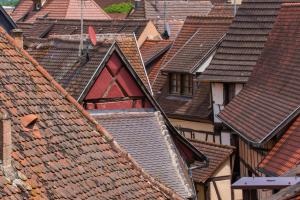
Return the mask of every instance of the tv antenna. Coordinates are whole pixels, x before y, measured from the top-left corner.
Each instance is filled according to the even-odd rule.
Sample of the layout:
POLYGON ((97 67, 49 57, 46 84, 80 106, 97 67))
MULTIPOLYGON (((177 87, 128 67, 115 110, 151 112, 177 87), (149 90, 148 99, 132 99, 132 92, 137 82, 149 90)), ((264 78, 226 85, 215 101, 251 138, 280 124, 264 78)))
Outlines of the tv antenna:
POLYGON ((81 26, 80 39, 79 52, 79 56, 83 55, 82 54, 83 48, 83 0, 80 0, 80 16, 81 14, 80 20, 81 26))

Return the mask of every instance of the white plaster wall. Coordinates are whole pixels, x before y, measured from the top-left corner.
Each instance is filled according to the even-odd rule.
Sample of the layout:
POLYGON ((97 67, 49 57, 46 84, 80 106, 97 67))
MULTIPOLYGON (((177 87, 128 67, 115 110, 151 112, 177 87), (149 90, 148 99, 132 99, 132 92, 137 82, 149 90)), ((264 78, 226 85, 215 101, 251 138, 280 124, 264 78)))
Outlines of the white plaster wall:
MULTIPOLYGON (((232 195, 231 194, 231 180, 224 180, 220 181, 216 181, 216 184, 222 200, 230 200, 232 195)), ((216 177, 225 176, 231 175, 230 161, 229 157, 226 162, 222 164, 218 170, 214 173, 212 177, 216 177)), ((217 194, 212 182, 210 184, 210 194, 211 200, 218 200, 217 194)))
POLYGON ((237 95, 242 89, 243 88, 243 84, 235 84, 235 95, 237 95))
POLYGON ((227 145, 231 145, 230 138, 231 138, 231 134, 228 132, 223 131, 225 132, 223 132, 222 130, 221 135, 221 140, 222 144, 227 145))
POLYGON ((205 63, 204 61, 200 67, 198 67, 197 72, 202 72, 206 70, 206 69, 209 65, 215 53, 215 51, 212 53, 211 54, 205 61, 205 63))
POLYGON ((219 112, 223 109, 223 103, 224 99, 223 94, 223 84, 221 83, 212 83, 212 90, 213 104, 214 120, 215 123, 220 123, 221 121, 216 117, 219 112))

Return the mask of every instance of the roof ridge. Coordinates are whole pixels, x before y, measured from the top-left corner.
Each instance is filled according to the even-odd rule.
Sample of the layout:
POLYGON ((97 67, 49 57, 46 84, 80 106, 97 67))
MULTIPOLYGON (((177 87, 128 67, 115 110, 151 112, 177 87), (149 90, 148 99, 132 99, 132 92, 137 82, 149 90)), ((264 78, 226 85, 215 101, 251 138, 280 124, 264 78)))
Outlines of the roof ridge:
POLYGON ((180 152, 176 151, 175 144, 171 138, 170 132, 166 126, 164 119, 160 111, 156 111, 155 113, 154 111, 154 116, 157 120, 159 124, 161 131, 162 136, 164 139, 166 143, 173 165, 175 165, 175 170, 177 173, 178 177, 183 184, 185 188, 186 192, 188 192, 190 197, 191 195, 192 197, 193 191, 190 191, 188 187, 187 188, 188 182, 189 181, 185 178, 184 173, 181 169, 182 169, 181 164, 180 162, 184 163, 183 162, 178 155, 179 153, 180 152))
POLYGON ((93 125, 97 132, 104 136, 106 141, 111 147, 114 151, 119 152, 123 155, 132 163, 134 168, 146 179, 150 182, 152 187, 157 186, 163 192, 171 197, 176 200, 183 199, 171 189, 161 183, 157 180, 152 177, 142 168, 138 164, 131 155, 130 155, 117 143, 109 132, 105 129, 90 115, 88 111, 84 110, 84 108, 60 85, 56 82, 52 76, 40 65, 38 63, 32 56, 30 56, 28 52, 23 49, 19 48, 17 43, 11 36, 6 33, 2 27, 0 27, 0 31, 12 46, 18 52, 36 68, 36 70, 40 72, 42 76, 48 80, 52 85, 63 97, 65 99, 74 106, 76 110, 77 110, 93 125))

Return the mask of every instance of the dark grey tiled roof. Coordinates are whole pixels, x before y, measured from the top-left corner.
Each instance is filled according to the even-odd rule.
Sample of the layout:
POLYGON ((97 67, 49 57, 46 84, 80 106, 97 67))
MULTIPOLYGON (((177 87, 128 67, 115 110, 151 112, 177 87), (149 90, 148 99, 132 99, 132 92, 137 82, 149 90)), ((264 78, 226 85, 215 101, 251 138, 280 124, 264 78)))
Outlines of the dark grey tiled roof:
POLYGON ((266 41, 275 21, 279 9, 281 5, 282 0, 243 0, 243 2, 239 8, 226 36, 218 49, 210 65, 203 73, 200 77, 201 80, 205 80, 219 82, 247 82, 259 57, 263 50, 266 41))
POLYGON ((121 113, 116 113, 94 114, 93 115, 113 136, 120 145, 127 150, 140 165, 151 175, 163 183, 177 192, 177 193, 186 198, 191 195, 190 187, 188 185, 189 183, 184 174, 184 170, 180 166, 181 164, 173 143, 162 119, 162 117, 159 112, 123 112, 121 113))

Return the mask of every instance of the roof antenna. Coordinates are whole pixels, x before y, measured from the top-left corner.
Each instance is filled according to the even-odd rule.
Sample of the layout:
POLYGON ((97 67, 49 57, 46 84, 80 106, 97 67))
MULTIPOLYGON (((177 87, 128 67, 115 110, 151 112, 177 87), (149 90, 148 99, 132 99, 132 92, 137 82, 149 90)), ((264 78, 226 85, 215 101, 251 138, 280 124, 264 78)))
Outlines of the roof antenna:
POLYGON ((83 48, 83 0, 79 0, 82 1, 79 3, 81 3, 80 7, 81 17, 81 28, 80 39, 79 54, 79 58, 82 54, 83 48))
POLYGON ((236 0, 234 0, 234 17, 236 15, 237 9, 237 5, 236 0))

